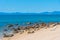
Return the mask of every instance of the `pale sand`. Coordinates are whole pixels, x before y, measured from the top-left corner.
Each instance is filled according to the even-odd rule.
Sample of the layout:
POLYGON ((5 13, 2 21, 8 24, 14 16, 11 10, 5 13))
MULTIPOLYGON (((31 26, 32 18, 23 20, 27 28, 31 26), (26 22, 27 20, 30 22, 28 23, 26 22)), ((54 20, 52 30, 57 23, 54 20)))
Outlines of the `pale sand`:
POLYGON ((0 40, 3 40, 1 37, 0 40))
MULTIPOLYGON (((35 32, 35 33, 30 34, 26 34, 26 33, 20 35, 18 32, 18 34, 14 34, 16 35, 10 38, 8 38, 10 40, 60 40, 60 25, 55 26, 57 27, 45 29, 44 28, 35 32)), ((3 38, 3 40, 7 40, 8 39, 7 38, 3 38)))

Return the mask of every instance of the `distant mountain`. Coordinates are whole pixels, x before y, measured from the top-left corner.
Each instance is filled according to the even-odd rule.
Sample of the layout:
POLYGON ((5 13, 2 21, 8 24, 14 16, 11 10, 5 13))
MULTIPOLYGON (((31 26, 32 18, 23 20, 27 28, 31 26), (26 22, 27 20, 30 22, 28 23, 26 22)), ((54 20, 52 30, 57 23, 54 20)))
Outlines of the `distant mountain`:
POLYGON ((60 11, 55 11, 53 12, 48 12, 36 13, 22 13, 18 12, 12 13, 8 13, 0 12, 0 15, 60 15, 60 11))
POLYGON ((42 15, 60 15, 60 11, 56 11, 52 12, 44 12, 40 14, 42 15))

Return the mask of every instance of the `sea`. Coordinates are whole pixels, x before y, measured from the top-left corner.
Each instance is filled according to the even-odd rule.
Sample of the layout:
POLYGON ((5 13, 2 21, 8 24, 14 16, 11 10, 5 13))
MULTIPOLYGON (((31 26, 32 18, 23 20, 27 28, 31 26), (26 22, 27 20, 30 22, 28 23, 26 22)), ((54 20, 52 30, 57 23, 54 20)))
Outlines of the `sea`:
POLYGON ((40 22, 38 23, 43 22, 47 23, 52 22, 60 22, 60 16, 58 15, 0 15, 0 37, 3 31, 5 27, 6 29, 6 25, 9 24, 14 24, 25 25, 25 23, 29 22, 33 23, 40 22))

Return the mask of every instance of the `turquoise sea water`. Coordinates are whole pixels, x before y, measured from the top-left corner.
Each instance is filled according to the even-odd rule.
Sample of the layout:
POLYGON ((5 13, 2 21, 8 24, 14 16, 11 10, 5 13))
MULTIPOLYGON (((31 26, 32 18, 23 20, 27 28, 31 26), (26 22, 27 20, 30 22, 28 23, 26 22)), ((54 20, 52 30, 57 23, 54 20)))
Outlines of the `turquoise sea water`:
POLYGON ((0 15, 0 33, 1 33, 3 29, 4 29, 7 24, 14 24, 18 23, 18 24, 22 25, 27 22, 32 22, 33 23, 42 21, 43 22, 47 22, 45 23, 52 22, 60 22, 60 16, 56 15, 49 15, 51 16, 47 15, 0 15))

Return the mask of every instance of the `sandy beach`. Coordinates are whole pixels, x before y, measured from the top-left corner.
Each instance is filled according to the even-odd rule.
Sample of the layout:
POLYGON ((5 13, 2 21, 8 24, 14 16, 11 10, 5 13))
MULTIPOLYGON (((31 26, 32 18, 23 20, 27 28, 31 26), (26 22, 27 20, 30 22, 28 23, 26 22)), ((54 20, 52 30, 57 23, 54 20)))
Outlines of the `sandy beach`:
POLYGON ((60 40, 60 0, 0 0, 0 40, 60 40))
POLYGON ((0 37, 0 40, 2 40, 4 39, 0 37))
POLYGON ((24 33, 20 35, 20 33, 15 34, 13 37, 5 38, 2 39, 5 40, 60 40, 60 25, 56 25, 56 27, 50 28, 46 28, 48 29, 43 28, 37 31, 34 32, 36 33, 32 33, 30 34, 24 33))

